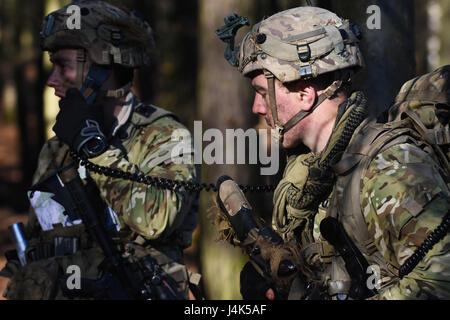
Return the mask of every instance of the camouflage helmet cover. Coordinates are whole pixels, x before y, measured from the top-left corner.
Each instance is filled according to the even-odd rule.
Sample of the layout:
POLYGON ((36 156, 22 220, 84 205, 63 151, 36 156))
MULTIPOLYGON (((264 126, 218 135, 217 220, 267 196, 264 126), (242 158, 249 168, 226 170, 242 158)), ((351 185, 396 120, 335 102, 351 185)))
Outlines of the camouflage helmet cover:
POLYGON ((240 45, 239 58, 239 69, 246 77, 254 70, 268 70, 283 83, 303 79, 314 78, 321 74, 354 67, 363 67, 363 59, 358 44, 357 32, 353 29, 355 25, 346 20, 341 19, 335 14, 325 9, 314 7, 299 7, 280 12, 262 21, 254 26, 251 32, 246 35, 240 45))
POLYGON ((78 0, 48 15, 44 20, 41 35, 41 46, 44 51, 53 51, 63 48, 84 48, 94 63, 101 65, 110 65, 114 63, 127 67, 136 68, 149 64, 149 54, 153 46, 152 28, 134 12, 128 12, 104 1, 98 1, 78 0), (73 5, 80 7, 80 29, 70 29, 67 22, 73 13, 68 8, 73 5))

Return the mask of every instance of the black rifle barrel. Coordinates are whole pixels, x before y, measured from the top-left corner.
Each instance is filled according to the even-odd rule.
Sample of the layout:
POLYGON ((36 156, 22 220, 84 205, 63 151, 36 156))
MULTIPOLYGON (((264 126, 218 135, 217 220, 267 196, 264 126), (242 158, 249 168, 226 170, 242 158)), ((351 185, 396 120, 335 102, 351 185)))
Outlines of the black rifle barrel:
POLYGON ((74 164, 73 163, 62 169, 59 176, 69 192, 74 204, 76 207, 85 226, 93 240, 97 242, 106 257, 107 267, 119 280, 122 289, 115 293, 109 292, 114 295, 111 299, 137 299, 142 298, 140 295, 140 288, 137 287, 135 281, 132 276, 122 264, 120 253, 115 248, 103 225, 100 221, 87 195, 83 184, 78 174, 74 164))

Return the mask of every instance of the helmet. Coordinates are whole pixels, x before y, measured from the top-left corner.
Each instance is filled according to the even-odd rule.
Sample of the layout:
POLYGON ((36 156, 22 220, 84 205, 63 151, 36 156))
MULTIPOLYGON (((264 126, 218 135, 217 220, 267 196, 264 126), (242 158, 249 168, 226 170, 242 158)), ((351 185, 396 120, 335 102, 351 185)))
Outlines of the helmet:
POLYGON ((324 100, 333 96, 343 83, 349 80, 353 72, 363 67, 363 60, 358 44, 361 33, 359 28, 356 24, 340 18, 335 14, 327 10, 316 7, 298 7, 278 13, 253 26, 252 30, 246 35, 238 48, 229 48, 234 45, 234 40, 227 31, 231 30, 235 33, 244 23, 234 14, 225 19, 226 25, 216 32, 222 40, 229 43, 226 53, 226 58, 245 76, 249 76, 253 71, 262 70, 268 80, 270 107, 276 131, 275 135, 281 140, 284 133, 291 129, 294 125, 314 111, 324 100), (279 122, 276 107, 274 77, 283 83, 299 80, 307 80, 334 71, 335 81, 319 95, 313 107, 307 111, 301 111, 284 124, 279 122))
POLYGON ((93 63, 100 65, 110 65, 114 63, 127 67, 136 68, 149 64, 149 54, 153 46, 153 39, 152 30, 146 21, 140 18, 136 12, 128 12, 103 1, 78 0, 48 15, 43 22, 43 29, 41 33, 41 48, 46 51, 54 51, 61 48, 82 48, 86 50, 93 63), (68 22, 72 14, 69 8, 74 5, 80 7, 80 29, 69 27, 68 22))
POLYGON ((298 7, 278 13, 256 24, 245 37, 240 46, 239 59, 239 69, 245 76, 256 70, 268 70, 281 82, 289 82, 302 79, 310 79, 326 73, 349 68, 358 68, 363 66, 363 60, 358 45, 358 31, 356 25, 340 18, 335 14, 325 9, 314 7, 298 7))
MULTIPOLYGON (((150 63, 150 52, 153 47, 153 37, 151 27, 136 12, 116 7, 104 1, 78 0, 50 14, 45 18, 41 35, 41 46, 44 51, 54 51, 64 48, 72 48, 77 49, 77 67, 76 86, 82 93, 88 104, 93 103, 102 85, 110 75, 109 65, 116 64, 128 68, 138 68, 150 63), (79 12, 80 25, 71 25, 72 15, 79 12), (87 76, 84 79, 84 71, 87 56, 92 60, 87 76)), ((132 86, 132 81, 121 88, 104 92, 104 96, 108 98, 119 98, 125 96, 132 86)))

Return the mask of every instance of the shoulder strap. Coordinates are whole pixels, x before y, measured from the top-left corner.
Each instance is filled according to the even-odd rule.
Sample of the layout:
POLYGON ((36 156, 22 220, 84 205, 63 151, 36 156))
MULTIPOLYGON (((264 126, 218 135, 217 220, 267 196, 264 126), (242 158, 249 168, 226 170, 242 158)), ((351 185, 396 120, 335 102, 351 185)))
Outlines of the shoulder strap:
POLYGON ((330 207, 327 215, 339 218, 348 234, 353 240, 355 244, 369 261, 379 266, 393 276, 397 275, 395 270, 375 247, 374 242, 370 234, 362 211, 360 195, 361 191, 361 182, 371 162, 379 152, 392 146, 406 142, 410 139, 412 132, 411 128, 403 127, 401 122, 382 124, 367 121, 360 126, 357 130, 341 160, 334 167, 337 176, 337 180, 334 191, 333 198, 335 205, 330 207))
POLYGON ((179 121, 176 115, 162 108, 153 105, 140 103, 136 106, 132 116, 131 121, 134 125, 139 126, 147 125, 153 123, 161 118, 169 116, 174 118, 175 120, 179 121))

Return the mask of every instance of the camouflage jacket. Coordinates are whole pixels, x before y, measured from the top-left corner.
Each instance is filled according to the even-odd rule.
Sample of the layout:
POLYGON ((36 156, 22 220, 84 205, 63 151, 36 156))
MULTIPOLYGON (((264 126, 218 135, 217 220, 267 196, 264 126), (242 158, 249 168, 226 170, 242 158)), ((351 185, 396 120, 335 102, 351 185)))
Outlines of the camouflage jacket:
MULTIPOLYGON (((128 105, 125 105, 118 117, 118 122, 111 134, 110 147, 106 152, 90 161, 95 164, 133 173, 141 173, 155 177, 165 178, 175 180, 200 180, 199 172, 187 154, 183 155, 188 159, 180 164, 173 163, 169 153, 174 145, 173 134, 179 131, 185 132, 186 139, 190 137, 189 132, 171 114, 153 106, 147 106, 140 103, 131 92, 127 97, 128 105), (156 112, 160 112, 162 116, 149 123, 149 118, 156 112)), ((123 178, 114 178, 94 173, 90 173, 83 169, 78 170, 90 175, 95 182, 103 199, 118 217, 124 235, 132 233, 148 240, 169 245, 175 245, 185 248, 191 244, 192 233, 197 224, 197 212, 191 209, 194 200, 194 196, 185 191, 175 191, 157 188, 127 180, 123 178)), ((58 138, 54 137, 45 144, 40 154, 38 168, 34 177, 34 183, 52 174, 62 166, 67 153, 67 147, 59 142, 58 138)), ((33 209, 30 215, 30 229, 38 222, 33 209)))
MULTIPOLYGON (((436 160, 415 145, 405 143, 394 146, 377 155, 364 176, 361 194, 361 202, 363 213, 368 225, 369 233, 373 238, 376 246, 388 263, 399 268, 425 240, 442 221, 450 206, 450 199, 448 189, 440 174, 440 170, 436 160)), ((450 238, 448 234, 443 240, 436 244, 433 248, 410 274, 382 290, 377 298, 384 299, 430 299, 434 298, 445 299, 450 298, 450 238)))
MULTIPOLYGON (((436 158, 423 143, 412 138, 406 138, 397 143, 393 142, 381 150, 370 162, 362 177, 358 178, 359 193, 352 198, 359 200, 360 212, 354 213, 362 215, 370 240, 366 243, 355 243, 360 247, 369 265, 377 265, 381 261, 374 258, 374 252, 380 253, 388 268, 381 268, 380 283, 381 287, 372 299, 450 299, 450 239, 448 235, 430 250, 412 272, 402 279, 398 278, 398 269, 439 225, 450 208, 449 192, 436 158)), ((312 227, 303 229, 301 239, 310 239, 309 243, 301 243, 304 259, 314 278, 330 291, 329 284, 335 270, 330 267, 337 254, 323 238, 320 232, 320 223, 330 210, 342 211, 337 215, 349 215, 345 211, 355 204, 339 202, 344 198, 351 202, 350 197, 334 198, 339 190, 335 188, 327 202, 320 206, 317 213, 309 216, 313 222, 304 224, 312 227), (313 244, 320 244, 320 250, 310 250, 313 244)), ((348 234, 355 240, 359 231, 351 223, 346 225, 345 218, 343 223, 348 234)), ((353 190, 343 189, 340 194, 349 194, 353 190)))
MULTIPOLYGON (((176 290, 183 298, 188 299, 189 274, 183 261, 182 250, 191 244, 192 234, 197 224, 198 213, 193 205, 197 200, 196 195, 188 193, 184 188, 173 190, 158 188, 120 178, 114 178, 88 172, 83 166, 79 166, 78 171, 84 180, 89 174, 97 187, 101 198, 108 208, 103 212, 104 216, 109 217, 107 228, 112 231, 116 230, 113 241, 125 244, 134 241, 136 250, 142 255, 150 254, 167 274, 176 282, 176 290)), ((29 241, 27 250, 37 255, 22 268, 16 260, 9 261, 0 274, 11 279, 3 295, 9 299, 68 299, 58 283, 59 276, 70 266, 79 266, 82 277, 88 279, 98 279, 101 275, 101 263, 105 258, 99 246, 93 243, 80 219, 71 220, 64 207, 52 199, 53 194, 35 187, 29 194, 31 206, 26 232, 29 241), (78 244, 72 244, 69 251, 56 253, 56 247, 60 239, 76 239, 78 244), (55 248, 53 254, 51 248, 55 248)), ((198 168, 194 165, 192 153, 187 143, 190 139, 190 133, 168 111, 140 103, 131 91, 117 119, 117 124, 109 135, 110 148, 105 153, 89 161, 95 164, 129 172, 176 180, 200 180, 198 168), (173 154, 174 146, 180 146, 181 139, 185 147, 173 154)), ((40 154, 37 170, 33 179, 33 185, 52 177, 60 169, 68 165, 68 148, 55 137, 46 142, 40 154)))

